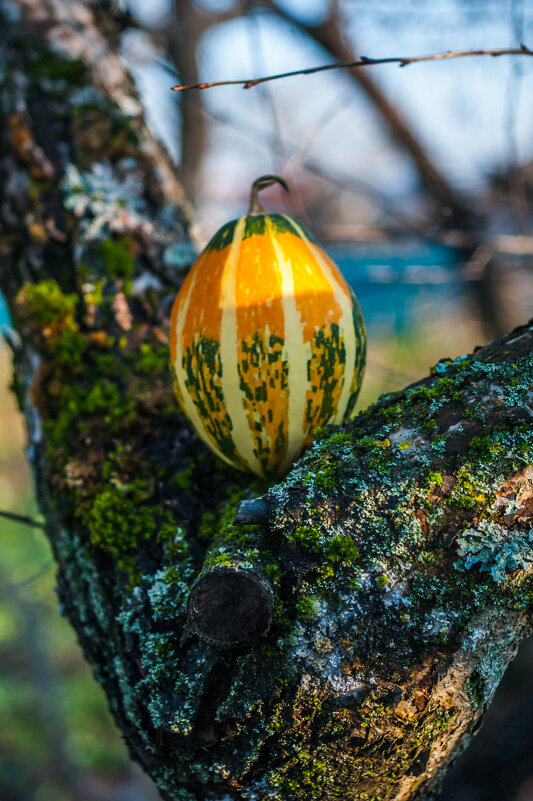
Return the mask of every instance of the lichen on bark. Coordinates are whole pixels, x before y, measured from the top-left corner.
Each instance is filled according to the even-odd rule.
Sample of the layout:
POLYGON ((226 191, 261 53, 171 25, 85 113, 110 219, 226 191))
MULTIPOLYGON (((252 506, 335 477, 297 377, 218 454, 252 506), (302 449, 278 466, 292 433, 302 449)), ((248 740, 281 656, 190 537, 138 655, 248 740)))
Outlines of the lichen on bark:
POLYGON ((380 400, 345 427, 324 429, 284 480, 271 488, 218 462, 192 434, 177 407, 167 364, 169 312, 175 292, 192 257, 186 210, 169 161, 145 127, 133 86, 97 24, 113 40, 118 35, 105 3, 3 1, 0 52, 2 65, 1 284, 22 342, 16 352, 15 390, 28 425, 29 455, 58 568, 58 593, 132 753, 171 801, 242 800, 412 799, 428 790, 475 729, 508 662, 531 623, 531 536, 533 512, 533 324, 468 357, 439 362, 426 380, 380 400), (186 606, 191 586, 204 569, 233 562, 259 564, 276 597, 270 632, 232 650, 209 646, 187 627, 186 606), (237 528, 230 523, 240 500, 264 494, 269 513, 261 523, 237 528))

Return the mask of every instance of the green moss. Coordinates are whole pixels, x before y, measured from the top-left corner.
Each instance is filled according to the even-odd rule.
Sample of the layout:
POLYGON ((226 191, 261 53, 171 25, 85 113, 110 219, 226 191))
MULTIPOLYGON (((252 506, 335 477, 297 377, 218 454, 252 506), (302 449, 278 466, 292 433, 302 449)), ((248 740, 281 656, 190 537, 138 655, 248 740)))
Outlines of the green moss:
POLYGON ((284 780, 283 786, 292 793, 296 793, 303 798, 317 798, 317 793, 321 793, 325 786, 329 780, 330 766, 328 763, 327 752, 321 759, 316 749, 303 748, 299 750, 292 769, 295 775, 284 780))
POLYGON ((437 471, 429 471, 426 478, 426 484, 429 485, 433 484, 439 487, 443 485, 444 478, 442 473, 437 471))
POLYGON ((334 465, 327 465, 325 467, 310 478, 315 488, 327 491, 332 490, 335 485, 335 469, 334 465))
POLYGON ((180 489, 185 490, 190 490, 192 486, 192 481, 194 473, 194 465, 192 465, 188 468, 180 471, 175 475, 174 479, 176 484, 180 489))
POLYGON ((102 380, 95 383, 88 393, 83 399, 80 411, 83 415, 101 415, 102 421, 110 432, 126 428, 134 422, 137 416, 136 398, 122 392, 117 384, 106 378, 102 378, 102 380))
MULTIPOLYGON (((40 397, 47 397, 47 408, 41 410, 48 457, 58 476, 64 475, 71 491, 60 493, 58 502, 65 508, 69 508, 86 527, 90 541, 120 558, 121 564, 127 564, 133 576, 134 566, 129 555, 144 542, 172 542, 167 551, 179 556, 184 550, 175 539, 176 526, 168 509, 157 503, 150 488, 157 471, 138 462, 134 471, 124 444, 136 438, 143 406, 150 403, 150 393, 153 389, 152 377, 168 371, 168 347, 144 343, 138 352, 131 354, 117 352, 115 340, 99 331, 81 331, 76 321, 79 299, 78 294, 62 292, 57 281, 50 280, 22 288, 16 301, 19 314, 45 342, 49 357, 44 385, 40 389, 40 397), (90 441, 92 458, 99 454, 100 466, 85 465, 81 455, 90 441)), ((157 410, 163 420, 167 414, 158 400, 157 410)), ((119 244, 119 252, 124 256, 125 248, 119 244)))
POLYGON ((68 328, 57 335, 50 346, 57 365, 71 371, 81 371, 84 367, 84 358, 88 345, 87 338, 76 329, 72 328, 68 328))
POLYGON ((290 532, 288 534, 287 538, 289 542, 307 547, 311 550, 319 550, 321 532, 319 526, 313 526, 298 525, 290 532))
POLYGON ((80 299, 76 293, 64 293, 56 280, 46 280, 33 284, 25 284, 18 294, 16 301, 19 311, 37 332, 49 326, 60 331, 75 327, 75 313, 80 299))
POLYGON ((140 345, 139 353, 134 356, 136 372, 144 374, 166 373, 169 369, 169 349, 167 345, 154 346, 148 343, 144 343, 140 345))
POLYGON ((297 618, 303 620, 311 620, 317 617, 319 613, 320 605, 319 599, 310 595, 305 595, 300 597, 297 604, 297 618))
POLYGON ((242 500, 263 495, 268 485, 259 479, 253 479, 248 484, 238 485, 230 485, 224 498, 219 504, 215 511, 207 510, 202 516, 197 532, 198 539, 205 544, 210 544, 219 540, 232 545, 246 547, 250 540, 250 533, 254 534, 258 528, 251 526, 233 526, 233 520, 238 506, 242 500))
MULTIPOLYGON (((274 588, 280 583, 282 576, 282 572, 278 558, 272 550, 261 550, 261 564, 266 576, 274 588)), ((280 604, 280 611, 282 612, 283 608, 279 599, 277 599, 280 604)))
MULTIPOLYGON (((402 405, 398 404, 390 404, 390 403, 381 410, 381 414, 382 414, 385 420, 392 420, 397 419, 401 416, 403 409, 402 405)), ((389 396, 382 396, 381 399, 382 401, 384 397, 391 398, 390 394, 389 396)))
POLYGON ((501 453, 504 449, 504 445, 496 439, 495 440, 494 435, 485 434, 487 435, 474 436, 471 440, 470 447, 472 454, 475 458, 485 460, 490 459, 491 454, 501 453))
POLYGON ((353 564, 357 561, 359 554, 359 550, 354 537, 348 534, 340 534, 327 541, 328 542, 325 548, 325 553, 328 559, 333 562, 341 562, 349 564, 353 564))
POLYGON ((215 514, 212 510, 207 510, 203 514, 197 529, 197 537, 202 544, 210 544, 216 536, 218 532, 217 525, 217 519, 215 514))
POLYGON ((439 400, 446 395, 449 390, 455 388, 455 380, 450 376, 445 376, 435 381, 430 385, 425 385, 417 387, 409 391, 407 397, 407 403, 411 406, 418 404, 422 402, 427 403, 429 402, 430 408, 434 408, 439 400))
POLYGON ((131 237, 122 237, 118 239, 108 239, 101 242, 100 247, 100 254, 104 264, 106 275, 113 279, 128 281, 132 278, 135 268, 135 261, 134 256, 135 246, 131 237))
MULTIPOLYGON (((328 436, 328 445, 331 449, 336 446, 349 444, 353 442, 353 437, 351 432, 346 430, 341 430, 328 436)), ((321 429, 317 429, 316 435, 318 431, 320 436, 322 437, 331 432, 332 426, 329 430, 325 427, 321 429)))
POLYGON ((93 544, 103 548, 116 556, 135 551, 146 541, 155 539, 162 541, 172 538, 176 531, 176 527, 169 512, 161 507, 150 505, 153 498, 153 486, 146 479, 135 479, 127 484, 116 486, 109 482, 92 497, 81 503, 76 512, 77 516, 88 529, 90 539, 93 544))
POLYGON ((464 509, 472 509, 477 507, 480 513, 492 506, 495 499, 494 491, 483 479, 476 477, 474 468, 467 464, 463 464, 457 472, 455 485, 448 499, 449 504, 464 509))
POLYGON ((325 425, 316 428, 313 432, 313 441, 321 440, 327 438, 331 433, 331 427, 325 425))
MULTIPOLYGON (((43 427, 47 436, 48 451, 52 457, 55 450, 64 446, 66 441, 78 435, 87 433, 89 418, 94 417, 96 426, 101 430, 105 429, 108 438, 128 429, 136 421, 138 414, 136 397, 120 386, 118 382, 105 376, 95 378, 90 388, 76 385, 64 381, 60 386, 58 401, 59 410, 56 415, 50 417, 43 422, 43 427)), ((58 364, 65 364, 71 356, 70 347, 58 357, 58 364)))
POLYGON ((30 76, 35 80, 41 81, 46 80, 53 83, 62 82, 67 82, 70 88, 84 85, 88 79, 88 72, 86 64, 80 59, 67 60, 57 55, 52 50, 36 51, 31 41, 20 36, 19 41, 27 54, 27 69, 30 76))

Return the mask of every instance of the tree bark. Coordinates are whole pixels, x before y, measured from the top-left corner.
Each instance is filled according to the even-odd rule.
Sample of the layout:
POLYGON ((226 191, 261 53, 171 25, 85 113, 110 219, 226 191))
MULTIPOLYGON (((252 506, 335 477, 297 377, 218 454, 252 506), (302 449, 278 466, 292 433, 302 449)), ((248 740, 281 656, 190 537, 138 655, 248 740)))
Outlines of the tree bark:
MULTIPOLYGON (((198 93, 189 92, 180 97, 181 123, 180 181, 188 197, 194 200, 198 186, 198 182, 207 139, 207 135, 202 100, 198 93)), ((197 48, 204 29, 198 22, 199 14, 190 0, 174 0, 173 11, 168 27, 168 48, 182 82, 200 82, 197 61, 197 48)))
POLYGON ((191 433, 175 402, 166 361, 170 305, 191 257, 185 203, 167 158, 145 127, 135 91, 112 47, 117 34, 108 5, 61 0, 1 0, 0 61, 2 65, 0 185, 1 284, 21 341, 15 349, 14 387, 28 426, 28 453, 55 558, 61 611, 69 617, 131 751, 169 801, 218 801, 414 799, 435 786, 440 774, 472 735, 521 639, 530 631, 533 551, 533 322, 464 359, 441 361, 428 379, 380 400, 347 426, 325 429, 281 484, 269 487, 218 462, 191 433), (195 580, 227 549, 260 564, 274 598, 272 627, 229 649, 210 645, 187 626, 187 601, 195 580), (240 519, 249 525, 231 525, 238 503, 260 495, 264 502, 241 508, 240 519))

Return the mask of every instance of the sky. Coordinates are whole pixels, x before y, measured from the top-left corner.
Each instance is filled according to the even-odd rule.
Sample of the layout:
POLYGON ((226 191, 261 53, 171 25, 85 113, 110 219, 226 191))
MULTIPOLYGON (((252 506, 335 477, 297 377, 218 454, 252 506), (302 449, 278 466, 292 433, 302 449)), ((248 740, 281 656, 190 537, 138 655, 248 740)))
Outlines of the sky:
MULTIPOLYGON (((374 110, 342 71, 286 79, 246 91, 238 87, 220 87, 203 92, 210 115, 227 121, 213 124, 204 169, 203 189, 197 204, 201 223, 214 230, 228 215, 228 206, 240 207, 251 180, 263 172, 303 167, 291 147, 271 146, 277 136, 304 149, 305 154, 327 167, 369 183, 392 198, 402 198, 417 185, 408 159, 390 146, 388 134, 374 110)), ((402 69, 392 64, 369 68, 387 95, 398 105, 430 152, 458 189, 479 191, 493 171, 533 158, 533 57, 483 58, 416 64, 402 69)), ((533 3, 528 0, 488 0, 484 1, 434 0, 430 4, 417 0, 345 0, 341 3, 345 34, 360 53, 373 57, 415 55, 448 50, 516 46, 521 40, 533 46, 533 3)), ((244 78, 313 66, 329 60, 320 48, 271 15, 257 12, 254 19, 236 19, 212 29, 204 36, 198 56, 201 80, 244 78)), ((179 96, 167 91, 175 79, 157 66, 136 69, 152 123, 177 158, 179 129, 179 96)), ((320 21, 327 4, 321 0, 285 0, 285 7, 308 21, 320 21)), ((150 23, 143 0, 130 0, 142 19, 150 23)), ((165 0, 152 0, 148 11, 154 18, 165 5, 165 0)), ((232 5, 222 0, 203 0, 202 5, 219 9, 232 5)))

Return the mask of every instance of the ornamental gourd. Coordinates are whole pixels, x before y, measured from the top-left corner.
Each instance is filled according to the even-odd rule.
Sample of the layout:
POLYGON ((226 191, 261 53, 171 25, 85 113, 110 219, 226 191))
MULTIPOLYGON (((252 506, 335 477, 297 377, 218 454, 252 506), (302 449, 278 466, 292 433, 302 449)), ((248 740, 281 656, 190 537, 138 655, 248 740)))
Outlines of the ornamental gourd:
POLYGON ((327 423, 341 423, 352 414, 363 376, 366 343, 365 328, 359 303, 338 269, 302 225, 284 214, 267 214, 257 199, 259 190, 278 181, 288 191, 286 183, 277 176, 262 176, 253 183, 249 214, 224 225, 211 240, 188 273, 173 306, 170 333, 171 362, 178 401, 200 437, 223 460, 240 469, 268 477, 284 474, 311 439, 316 428, 327 423))

